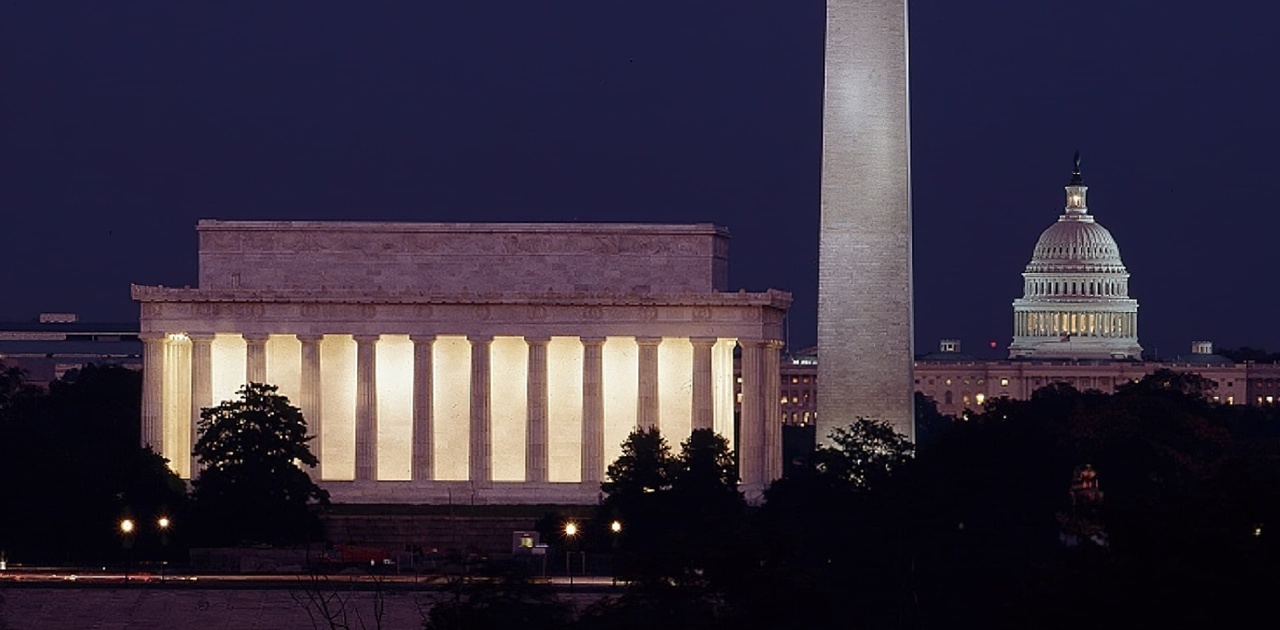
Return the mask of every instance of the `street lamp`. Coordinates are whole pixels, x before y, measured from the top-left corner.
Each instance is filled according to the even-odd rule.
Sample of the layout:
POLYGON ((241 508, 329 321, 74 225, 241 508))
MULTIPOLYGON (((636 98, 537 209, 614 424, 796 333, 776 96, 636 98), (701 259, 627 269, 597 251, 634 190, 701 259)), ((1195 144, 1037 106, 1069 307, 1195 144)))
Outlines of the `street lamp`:
POLYGON ((613 520, 610 525, 610 530, 613 534, 612 539, 612 551, 610 559, 612 578, 612 582, 616 587, 617 581, 616 556, 617 556, 620 536, 622 529, 622 523, 618 520, 613 520))
POLYGON ((171 524, 171 520, 166 516, 161 515, 157 520, 157 526, 160 533, 161 547, 161 574, 160 579, 163 584, 165 578, 165 572, 167 561, 163 556, 168 543, 168 534, 171 524))
POLYGON ((132 535, 135 529, 135 524, 133 520, 127 518, 120 520, 119 529, 123 538, 123 544, 127 552, 126 565, 124 576, 124 582, 128 585, 129 579, 129 572, 131 567, 132 553, 132 535))
POLYGON ((568 521, 564 527, 564 532, 568 541, 565 554, 566 560, 566 570, 568 575, 570 588, 573 586, 573 580, 571 560, 572 546, 578 532, 578 525, 572 521, 568 521))

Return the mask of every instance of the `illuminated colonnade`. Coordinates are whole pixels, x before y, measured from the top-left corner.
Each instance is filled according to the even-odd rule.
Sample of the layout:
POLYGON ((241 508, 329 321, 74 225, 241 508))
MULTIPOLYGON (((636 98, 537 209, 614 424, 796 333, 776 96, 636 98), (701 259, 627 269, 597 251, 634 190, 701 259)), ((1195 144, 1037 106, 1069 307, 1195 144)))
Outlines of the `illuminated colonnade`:
MULTIPOLYGON (((143 442, 156 445, 183 479, 193 476, 192 449, 200 409, 231 398, 247 379, 271 383, 303 410, 316 439, 312 446, 321 463, 318 475, 321 482, 370 481, 599 484, 628 434, 638 426, 658 426, 675 449, 694 428, 711 428, 734 443, 733 338, 411 335, 171 333, 143 335, 148 360, 143 374, 146 388, 158 378, 158 391, 146 391, 143 442), (147 401, 159 401, 158 414, 147 401)), ((741 440, 744 482, 780 473, 780 438, 763 427, 780 425, 776 404, 778 343, 746 341, 743 355, 758 365, 759 397, 744 406, 744 426, 757 427, 741 440)))

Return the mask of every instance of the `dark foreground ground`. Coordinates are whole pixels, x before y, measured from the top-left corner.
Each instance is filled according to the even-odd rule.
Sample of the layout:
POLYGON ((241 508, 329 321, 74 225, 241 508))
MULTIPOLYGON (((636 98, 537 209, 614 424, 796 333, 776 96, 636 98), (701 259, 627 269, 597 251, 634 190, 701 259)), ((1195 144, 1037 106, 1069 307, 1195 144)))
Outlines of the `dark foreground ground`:
MULTIPOLYGON (((186 628, 246 630, 253 629, 329 628, 323 608, 344 628, 421 628, 424 616, 433 604, 453 596, 447 584, 391 578, 377 582, 334 575, 317 581, 308 576, 209 576, 192 580, 187 576, 161 584, 154 575, 144 582, 135 577, 125 586, 121 576, 75 577, 63 576, 0 582, 0 630, 55 629, 149 629, 186 628), (375 614, 376 603, 383 604, 380 622, 375 614)), ((561 598, 582 609, 614 590, 609 579, 577 579, 571 587, 565 579, 543 584, 540 588, 555 589, 561 598)))

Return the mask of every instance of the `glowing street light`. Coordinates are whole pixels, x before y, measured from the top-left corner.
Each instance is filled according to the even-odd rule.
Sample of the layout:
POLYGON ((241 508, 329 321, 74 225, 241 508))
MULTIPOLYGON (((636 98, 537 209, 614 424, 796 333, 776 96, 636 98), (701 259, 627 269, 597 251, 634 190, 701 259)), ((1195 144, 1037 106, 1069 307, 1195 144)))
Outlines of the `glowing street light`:
MULTIPOLYGON (((168 543, 168 534, 171 524, 171 520, 166 516, 161 515, 157 520, 157 526, 159 530, 162 548, 167 547, 168 543)), ((164 560, 162 554, 161 565, 161 572, 160 579, 162 583, 165 581, 165 571, 168 560, 164 560)))
POLYGON ((622 530, 622 525, 620 521, 614 520, 610 525, 610 530, 615 534, 619 534, 622 530))
POLYGON ((573 587, 572 559, 572 544, 578 533, 578 525, 572 521, 567 521, 564 527, 564 533, 569 542, 566 546, 565 555, 566 570, 569 580, 569 586, 573 587))
POLYGON ((123 545, 127 553, 126 564, 124 575, 124 584, 129 584, 129 573, 131 568, 132 554, 132 535, 135 529, 135 524, 132 519, 126 518, 120 521, 119 526, 119 530, 123 537, 123 545))

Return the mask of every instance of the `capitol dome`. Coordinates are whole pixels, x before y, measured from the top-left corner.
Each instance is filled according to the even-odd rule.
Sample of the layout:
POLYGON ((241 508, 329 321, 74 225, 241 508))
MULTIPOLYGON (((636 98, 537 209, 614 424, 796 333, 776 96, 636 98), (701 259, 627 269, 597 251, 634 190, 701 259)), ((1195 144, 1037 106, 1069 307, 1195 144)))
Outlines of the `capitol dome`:
POLYGON ((1010 358, 1095 359, 1141 358, 1141 348, 1137 340, 1137 301, 1128 296, 1129 275, 1121 259, 1119 248, 1111 234, 1089 214, 1086 201, 1088 187, 1083 183, 1077 152, 1072 179, 1066 189, 1066 206, 1060 218, 1042 233, 1024 272, 1024 296, 1014 302, 1015 326, 1013 342, 1010 346, 1010 358))
POLYGON ((1124 271, 1118 246, 1108 230, 1095 222, 1091 216, 1085 214, 1070 220, 1060 220, 1044 231, 1036 245, 1028 270, 1046 271, 1055 269, 1124 271))

